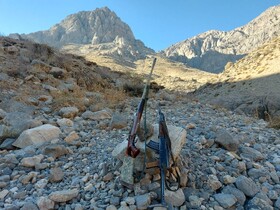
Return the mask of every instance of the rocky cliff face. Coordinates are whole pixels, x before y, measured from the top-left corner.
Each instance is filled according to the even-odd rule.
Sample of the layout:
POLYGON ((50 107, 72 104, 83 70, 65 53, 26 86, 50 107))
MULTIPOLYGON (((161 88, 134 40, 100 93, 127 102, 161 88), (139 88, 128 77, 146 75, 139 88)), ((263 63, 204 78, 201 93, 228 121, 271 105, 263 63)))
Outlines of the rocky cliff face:
POLYGON ((210 83, 206 84, 197 90, 195 92, 195 96, 202 101, 224 107, 240 113, 244 113, 264 119, 269 120, 272 118, 280 118, 280 98, 279 94, 280 84, 280 71, 279 67, 280 55, 280 36, 279 36, 261 46, 244 57, 235 63, 229 63, 226 65, 223 73, 217 75, 219 79, 214 83, 210 83))
POLYGON ((265 11, 259 16, 247 24, 228 32, 213 30, 203 33, 167 48, 162 53, 166 56, 174 60, 186 63, 187 65, 207 71, 217 73, 223 71, 225 64, 230 61, 233 62, 245 56, 244 55, 260 46, 265 42, 272 39, 272 38, 280 35, 280 6, 274 6, 265 11))
POLYGON ((84 11, 70 15, 63 20, 46 31, 41 31, 21 36, 39 43, 44 43, 59 48, 65 47, 67 45, 76 45, 81 48, 85 45, 89 45, 93 48, 88 47, 89 51, 98 49, 101 54, 118 56, 123 56, 124 59, 138 59, 146 56, 147 53, 150 54, 154 51, 145 46, 140 40, 136 40, 129 26, 125 23, 113 12, 106 7, 91 11, 84 11))

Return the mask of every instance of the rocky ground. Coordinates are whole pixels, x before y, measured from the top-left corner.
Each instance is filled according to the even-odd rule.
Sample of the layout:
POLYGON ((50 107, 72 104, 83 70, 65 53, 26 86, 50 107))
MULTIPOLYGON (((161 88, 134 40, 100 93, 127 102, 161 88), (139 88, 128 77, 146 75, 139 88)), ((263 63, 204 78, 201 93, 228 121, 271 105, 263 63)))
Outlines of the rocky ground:
MULTIPOLYGON (((124 82, 129 82, 130 77, 120 73, 115 73, 106 68, 77 56, 62 54, 45 45, 5 38, 0 38, 0 144, 0 209, 75 209, 147 209, 149 205, 160 202, 160 193, 159 174, 146 174, 139 180, 135 180, 134 189, 128 189, 120 183, 121 162, 112 156, 113 149, 127 137, 132 124, 132 117, 141 98, 129 97, 123 93, 124 82)), ((266 122, 210 106, 164 90, 156 92, 151 91, 147 114, 149 122, 156 123, 156 106, 160 102, 168 124, 187 129, 187 138, 178 162, 181 174, 180 189, 174 193, 166 190, 166 200, 172 204, 174 209, 280 209, 280 132, 268 127, 266 122)), ((138 87, 126 84, 126 90, 138 87)))
MULTIPOLYGON (((38 139, 49 140, 49 133, 56 133, 52 130, 35 139, 30 147, 23 144, 26 139, 31 139, 36 132, 21 134, 17 141, 22 140, 16 146, 24 148, 13 150, 1 150, 0 207, 4 209, 146 209, 149 204, 160 202, 158 196, 159 191, 158 176, 147 175, 131 190, 121 185, 119 181, 120 172, 119 168, 121 163, 112 157, 111 153, 118 143, 126 139, 131 125, 130 120, 137 104, 137 100, 128 100, 123 113, 106 110, 96 112, 86 111, 80 114, 77 108, 62 108, 58 113, 42 113, 41 118, 33 119, 51 127, 44 129, 59 129, 57 136, 50 141, 33 145, 38 139)), ((280 209, 280 146, 280 131, 268 128, 264 120, 258 120, 222 110, 213 109, 209 106, 189 101, 183 102, 161 101, 165 106, 162 107, 168 123, 187 129, 187 142, 181 153, 182 166, 181 171, 182 176, 181 187, 176 193, 166 192, 166 199, 171 199, 175 209, 280 209)), ((148 115, 150 120, 155 119, 156 100, 149 100, 148 115)), ((9 113, 1 110, 2 118, 8 120, 9 113)))

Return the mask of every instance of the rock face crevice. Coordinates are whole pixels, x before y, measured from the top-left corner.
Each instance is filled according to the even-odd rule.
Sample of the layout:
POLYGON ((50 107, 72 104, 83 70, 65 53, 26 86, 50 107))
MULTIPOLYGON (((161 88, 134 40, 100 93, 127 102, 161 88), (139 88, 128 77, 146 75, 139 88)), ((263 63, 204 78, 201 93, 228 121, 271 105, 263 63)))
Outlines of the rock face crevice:
POLYGON ((247 24, 243 26, 227 32, 223 31, 213 30, 203 33, 175 44, 164 50, 162 54, 176 61, 184 62, 186 64, 192 67, 198 68, 210 72, 217 73, 222 72, 227 62, 234 62, 271 39, 280 35, 280 6, 274 6, 265 11, 259 16, 247 24))

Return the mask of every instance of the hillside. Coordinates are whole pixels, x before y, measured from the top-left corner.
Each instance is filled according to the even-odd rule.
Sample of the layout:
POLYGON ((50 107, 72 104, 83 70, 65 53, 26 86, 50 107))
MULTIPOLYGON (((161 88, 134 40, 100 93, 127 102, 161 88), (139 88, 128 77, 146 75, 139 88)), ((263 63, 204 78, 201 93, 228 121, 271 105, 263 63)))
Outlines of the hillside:
POLYGON ((173 60, 182 62, 189 66, 210 72, 217 73, 222 72, 225 65, 229 62, 234 62, 252 51, 266 42, 280 35, 280 6, 274 6, 263 12, 263 13, 247 24, 230 31, 225 31, 211 30, 173 45, 162 51, 162 54, 173 60))
MULTIPOLYGON (((203 71, 194 68, 188 67, 179 62, 175 62, 167 58, 155 55, 157 59, 157 64, 154 71, 153 77, 153 81, 169 90, 174 91, 178 93, 184 94, 188 92, 193 91, 208 82, 212 82, 217 81, 217 75, 213 74, 203 71)), ((142 77, 148 74, 150 70, 148 65, 145 59, 141 59, 135 62, 126 62, 120 59, 115 59, 108 57, 100 56, 96 56, 95 53, 89 53, 84 56, 88 61, 96 62, 109 67, 113 70, 119 72, 132 75, 138 75, 142 77)))
MULTIPOLYGON (((140 98, 135 96, 132 98, 123 92, 126 83, 132 87, 143 83, 140 70, 136 67, 135 74, 129 75, 115 71, 77 55, 63 54, 48 46, 27 41, 20 41, 5 37, 0 37, 0 86, 1 90, 0 115, 0 209, 7 209, 134 209, 147 209, 150 204, 159 204, 161 199, 159 170, 145 171, 143 176, 135 176, 133 188, 127 188, 120 180, 130 174, 124 169, 127 156, 122 149, 123 141, 127 147, 127 139, 140 98), (113 150, 121 150, 120 157, 114 156, 113 150)), ((147 105, 147 124, 157 124, 158 120, 156 113, 157 105, 160 104, 168 125, 169 134, 175 133, 176 129, 187 130, 187 136, 181 136, 182 146, 176 161, 180 175, 179 189, 175 192, 165 191, 166 201, 176 209, 256 209, 254 208, 280 209, 279 189, 280 167, 279 131, 268 128, 266 122, 213 107, 196 101, 192 101, 183 95, 162 89, 158 91, 152 90, 147 105)), ((184 73, 180 64, 159 57, 153 80, 159 79, 163 71, 167 78, 176 78, 184 73)), ((149 58, 144 66, 143 60, 137 64, 145 76, 151 64, 149 58)), ((266 50, 273 51, 278 49, 278 39, 273 48, 269 43, 266 50)), ((189 69, 185 69, 185 76, 196 74, 189 69)), ((272 62, 277 55, 264 58, 267 62, 272 62)), ((166 79, 166 84, 175 86, 181 83, 177 81, 172 83, 166 79)), ((267 55, 265 50, 259 49, 260 55, 267 55)), ((226 78, 231 71, 229 68, 228 73, 220 77, 226 78)), ((204 76, 206 72, 201 72, 200 77, 204 76)), ((250 62, 244 58, 244 62, 250 62)))
MULTIPOLYGON (((68 16, 63 20, 49 29, 44 31, 40 31, 28 34, 21 34, 21 38, 29 39, 36 42, 46 44, 58 48, 64 48, 70 52, 83 51, 94 52, 98 50, 98 53, 104 55, 109 55, 115 57, 122 57, 122 59, 133 60, 144 58, 147 54, 151 54, 154 52, 152 49, 148 48, 139 40, 135 39, 134 35, 129 26, 125 23, 113 12, 109 8, 105 7, 90 11, 82 11, 68 16)), ((14 38, 19 35, 11 34, 10 37, 14 38)))
POLYGON ((199 99, 223 106, 229 109, 267 119, 270 117, 280 117, 280 112, 279 108, 280 102, 279 92, 280 88, 280 71, 279 67, 280 63, 280 37, 277 37, 253 51, 236 63, 228 63, 225 68, 224 72, 218 75, 218 83, 207 84, 199 89, 194 93, 199 99), (264 111, 268 112, 270 116, 264 116, 264 111))

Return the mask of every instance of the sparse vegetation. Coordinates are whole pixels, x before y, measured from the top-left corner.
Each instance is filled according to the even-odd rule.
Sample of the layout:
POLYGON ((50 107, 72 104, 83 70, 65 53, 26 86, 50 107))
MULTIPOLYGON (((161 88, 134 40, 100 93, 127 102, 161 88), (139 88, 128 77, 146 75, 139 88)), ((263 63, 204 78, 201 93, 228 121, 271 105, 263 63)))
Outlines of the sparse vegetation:
POLYGON ((280 117, 276 117, 272 119, 269 124, 269 127, 277 129, 280 129, 280 117))

